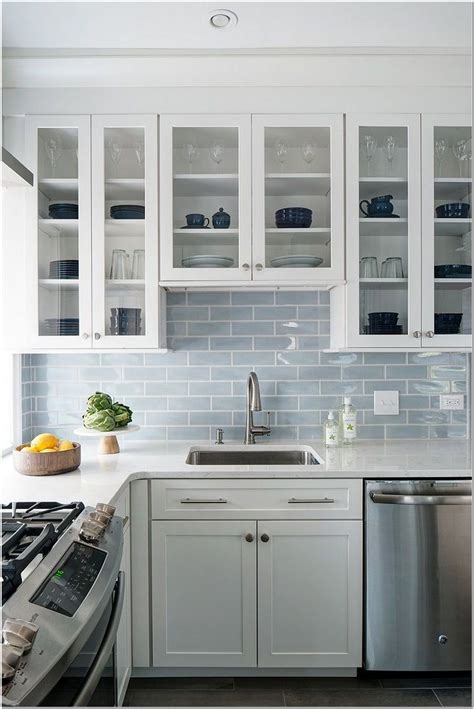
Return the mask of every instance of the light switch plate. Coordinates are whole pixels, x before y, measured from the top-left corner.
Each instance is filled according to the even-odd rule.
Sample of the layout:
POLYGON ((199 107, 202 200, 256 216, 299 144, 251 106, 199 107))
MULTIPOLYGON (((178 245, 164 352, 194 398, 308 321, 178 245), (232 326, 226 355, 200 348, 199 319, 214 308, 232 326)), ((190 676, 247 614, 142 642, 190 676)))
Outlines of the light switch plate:
POLYGON ((374 391, 374 415, 399 415, 399 391, 374 391))
POLYGON ((464 394, 445 394, 440 396, 440 409, 445 410, 464 410, 464 394))

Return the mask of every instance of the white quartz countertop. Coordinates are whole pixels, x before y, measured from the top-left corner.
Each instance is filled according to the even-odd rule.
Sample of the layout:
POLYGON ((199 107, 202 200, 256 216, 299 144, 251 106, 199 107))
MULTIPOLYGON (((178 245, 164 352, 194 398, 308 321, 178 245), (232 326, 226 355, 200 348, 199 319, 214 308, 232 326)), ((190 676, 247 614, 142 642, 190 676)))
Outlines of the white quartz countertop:
MULTIPOLYGON (((353 446, 327 450, 321 441, 275 442, 257 444, 255 448, 266 446, 288 448, 305 445, 312 449, 322 461, 320 465, 304 466, 268 466, 258 465, 196 466, 185 463, 190 446, 209 447, 209 443, 191 442, 185 443, 171 442, 167 443, 134 441, 121 439, 121 453, 114 455, 97 455, 97 442, 82 442, 82 463, 78 470, 67 474, 38 477, 21 475, 14 470, 12 456, 3 458, 1 464, 2 502, 49 500, 63 502, 80 501, 93 506, 97 501, 106 502, 114 501, 127 484, 133 479, 174 478, 336 478, 446 478, 471 477, 471 442, 467 440, 413 440, 356 442, 353 446)), ((225 448, 239 448, 230 443, 225 448)))

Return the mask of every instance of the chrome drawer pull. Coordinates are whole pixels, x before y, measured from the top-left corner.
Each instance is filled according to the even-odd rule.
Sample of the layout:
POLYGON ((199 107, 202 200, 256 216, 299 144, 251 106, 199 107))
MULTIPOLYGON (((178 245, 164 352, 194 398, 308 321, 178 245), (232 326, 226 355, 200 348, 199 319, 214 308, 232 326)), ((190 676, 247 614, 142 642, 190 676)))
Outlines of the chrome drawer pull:
POLYGON ((185 498, 180 501, 181 504, 227 504, 227 500, 222 498, 214 499, 197 499, 185 498))
POLYGON ((391 504, 416 505, 471 505, 472 501, 471 495, 426 495, 420 494, 410 495, 394 494, 378 493, 370 492, 371 499, 374 503, 391 504))
POLYGON ((335 503, 335 500, 331 498, 325 497, 326 498, 305 499, 291 498, 288 500, 288 504, 303 504, 308 503, 312 504, 323 503, 335 503))

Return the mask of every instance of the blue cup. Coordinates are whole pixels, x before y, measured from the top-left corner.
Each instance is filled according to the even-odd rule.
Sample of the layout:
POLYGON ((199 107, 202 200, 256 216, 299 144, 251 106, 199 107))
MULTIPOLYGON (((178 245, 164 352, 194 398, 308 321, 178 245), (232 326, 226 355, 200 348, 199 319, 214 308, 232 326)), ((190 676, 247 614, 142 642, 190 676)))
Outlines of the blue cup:
POLYGON ((209 219, 202 214, 196 213, 193 213, 186 215, 186 219, 188 227, 202 228, 206 227, 209 223, 209 219))

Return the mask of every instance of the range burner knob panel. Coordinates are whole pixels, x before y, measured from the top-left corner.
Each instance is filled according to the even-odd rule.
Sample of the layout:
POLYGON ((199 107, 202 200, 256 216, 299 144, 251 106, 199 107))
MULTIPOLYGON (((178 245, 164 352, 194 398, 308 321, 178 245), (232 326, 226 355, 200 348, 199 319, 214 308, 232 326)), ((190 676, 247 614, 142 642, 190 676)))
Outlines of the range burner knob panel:
POLYGON ((92 520, 86 519, 82 524, 79 533, 79 537, 83 540, 87 542, 96 543, 100 540, 101 535, 103 534, 104 528, 92 520))
POLYGON ((116 509, 114 506, 104 503, 97 503, 96 506, 96 511, 101 514, 103 514, 111 518, 114 516, 116 509))
POLYGON ((30 651, 39 629, 39 626, 31 622, 20 619, 8 619, 4 621, 3 630, 3 635, 5 642, 14 647, 21 648, 24 654, 30 651))
POLYGON ((2 644, 2 682, 7 682, 11 680, 15 673, 18 662, 23 654, 23 650, 20 648, 14 647, 8 644, 2 644))

